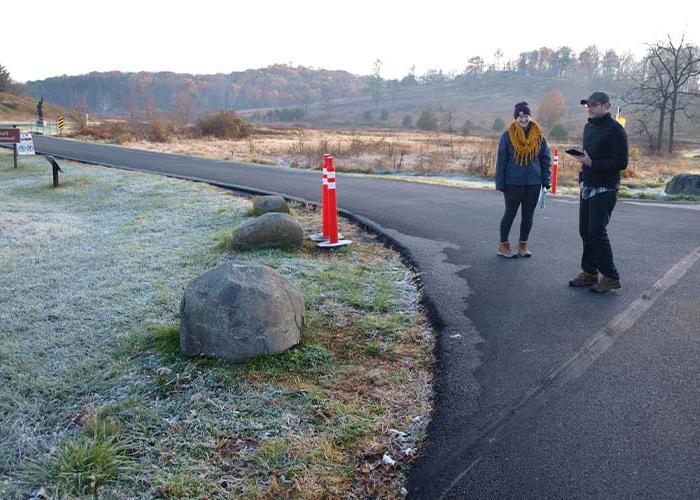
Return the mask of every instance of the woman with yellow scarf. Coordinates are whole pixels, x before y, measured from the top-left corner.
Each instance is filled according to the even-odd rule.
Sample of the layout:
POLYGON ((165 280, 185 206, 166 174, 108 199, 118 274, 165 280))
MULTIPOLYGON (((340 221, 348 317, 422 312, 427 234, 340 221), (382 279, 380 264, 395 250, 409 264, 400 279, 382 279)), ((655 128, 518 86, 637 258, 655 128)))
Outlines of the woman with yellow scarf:
POLYGON ((532 255, 527 245, 529 234, 532 227, 534 212, 542 186, 549 189, 551 159, 550 152, 540 126, 531 119, 531 112, 526 102, 518 102, 514 109, 514 120, 503 134, 499 145, 496 168, 496 189, 503 192, 505 201, 505 212, 500 223, 500 242, 497 249, 497 255, 509 258, 519 256, 528 257, 532 255), (511 250, 509 239, 510 230, 519 208, 521 212, 520 236, 516 252, 511 250))

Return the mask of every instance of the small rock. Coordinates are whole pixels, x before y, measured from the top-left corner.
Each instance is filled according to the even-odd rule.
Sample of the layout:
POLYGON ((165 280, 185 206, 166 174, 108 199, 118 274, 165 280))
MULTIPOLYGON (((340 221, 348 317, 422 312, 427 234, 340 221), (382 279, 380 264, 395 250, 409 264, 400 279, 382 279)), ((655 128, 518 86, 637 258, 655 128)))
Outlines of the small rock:
POLYGON ((700 175, 694 174, 677 174, 666 185, 664 190, 666 194, 677 194, 700 195, 700 175))
POLYGON ((253 206, 253 210, 256 215, 260 215, 271 212, 290 213, 290 209, 285 200, 281 196, 275 195, 271 195, 269 196, 260 196, 254 198, 253 206))
POLYGON ((406 433, 399 431, 395 429, 388 429, 388 433, 393 437, 401 439, 405 438, 407 435, 406 433))
POLYGON ((231 239, 233 248, 243 250, 262 248, 275 248, 298 247, 303 243, 303 230, 297 219, 287 214, 281 213, 268 213, 245 222, 233 232, 231 239))
POLYGON ((382 462, 383 463, 390 466, 396 465, 396 460, 395 460, 388 454, 386 453, 383 455, 382 462))
POLYGON ((29 500, 44 500, 49 498, 44 487, 42 487, 34 493, 33 492, 29 498, 29 500))

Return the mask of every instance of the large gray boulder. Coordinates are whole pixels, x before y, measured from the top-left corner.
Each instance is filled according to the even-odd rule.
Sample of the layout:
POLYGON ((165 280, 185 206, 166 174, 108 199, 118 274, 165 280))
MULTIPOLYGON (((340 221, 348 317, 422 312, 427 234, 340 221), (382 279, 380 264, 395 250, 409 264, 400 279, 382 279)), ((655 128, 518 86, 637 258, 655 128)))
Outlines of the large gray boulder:
POLYGON ((253 203, 253 210, 256 215, 260 215, 271 212, 286 213, 290 213, 290 209, 283 197, 276 195, 271 195, 269 196, 263 196, 255 197, 253 203))
POLYGON ((304 322, 304 298, 299 288, 274 270, 265 266, 229 262, 207 272, 190 282, 185 290, 180 309, 180 349, 185 356, 207 356, 235 362, 241 362, 258 355, 281 353, 299 342, 301 329, 304 322))
POLYGON ((692 174, 680 174, 675 176, 665 185, 665 194, 679 194, 700 195, 700 175, 692 174))
POLYGON ((247 249, 281 247, 296 247, 301 245, 303 241, 303 230, 298 220, 288 214, 276 213, 267 213, 243 223, 232 235, 232 246, 237 249, 247 249))

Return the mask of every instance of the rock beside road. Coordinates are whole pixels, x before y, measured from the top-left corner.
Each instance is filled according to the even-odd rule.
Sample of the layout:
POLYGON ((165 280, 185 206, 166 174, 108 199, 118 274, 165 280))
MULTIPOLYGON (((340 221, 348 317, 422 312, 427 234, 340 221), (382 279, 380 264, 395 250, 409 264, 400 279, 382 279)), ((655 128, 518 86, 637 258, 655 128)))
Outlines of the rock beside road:
POLYGON ((263 196, 255 197, 253 203, 253 210, 256 215, 260 215, 271 212, 284 213, 290 213, 289 206, 283 197, 276 195, 271 195, 269 196, 263 196))
POLYGON ((287 214, 279 213, 268 213, 243 223, 232 235, 232 248, 241 250, 278 247, 283 248, 300 246, 303 241, 303 230, 297 219, 287 214))
POLYGON ((665 194, 681 194, 696 195, 700 196, 700 175, 692 174, 680 174, 675 176, 665 185, 665 194))
POLYGON ((304 320, 305 305, 303 296, 299 288, 276 271, 266 266, 237 263, 227 263, 209 271, 190 282, 185 290, 180 309, 180 349, 185 356, 204 356, 235 362, 242 362, 258 355, 282 353, 299 342, 304 320))

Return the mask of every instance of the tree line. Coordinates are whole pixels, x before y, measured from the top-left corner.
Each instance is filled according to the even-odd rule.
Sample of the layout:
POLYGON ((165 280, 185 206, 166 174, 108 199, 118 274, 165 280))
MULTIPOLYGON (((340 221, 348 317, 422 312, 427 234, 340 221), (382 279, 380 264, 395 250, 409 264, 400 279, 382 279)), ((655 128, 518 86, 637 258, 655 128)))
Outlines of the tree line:
POLYGON ((241 110, 255 108, 267 108, 272 110, 261 113, 266 121, 296 121, 305 119, 308 104, 321 103, 325 110, 333 99, 371 96, 369 103, 378 111, 385 101, 410 88, 434 86, 491 75, 514 73, 527 76, 541 76, 557 80, 586 79, 596 80, 597 88, 616 81, 626 90, 622 97, 634 116, 634 123, 648 139, 650 149, 656 152, 673 152, 679 115, 694 121, 695 99, 700 96, 700 52, 697 46, 685 40, 675 41, 670 37, 649 45, 646 55, 637 62, 629 52, 619 53, 612 49, 602 50, 593 44, 578 53, 567 46, 556 48, 545 47, 520 53, 516 59, 505 60, 502 51, 496 50, 488 65, 482 55, 469 56, 461 73, 430 69, 418 76, 413 66, 401 79, 386 79, 381 76, 382 60, 374 60, 372 75, 360 76, 343 71, 332 71, 280 64, 257 70, 211 75, 178 74, 170 72, 147 73, 97 72, 79 76, 62 76, 18 85, 11 80, 9 70, 0 64, 0 90, 20 90, 34 96, 44 95, 49 101, 86 112, 148 119, 160 112, 168 111, 184 123, 190 123, 203 113, 221 110, 241 110))

